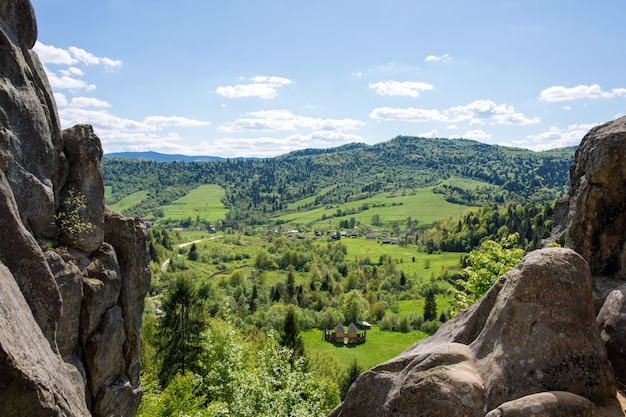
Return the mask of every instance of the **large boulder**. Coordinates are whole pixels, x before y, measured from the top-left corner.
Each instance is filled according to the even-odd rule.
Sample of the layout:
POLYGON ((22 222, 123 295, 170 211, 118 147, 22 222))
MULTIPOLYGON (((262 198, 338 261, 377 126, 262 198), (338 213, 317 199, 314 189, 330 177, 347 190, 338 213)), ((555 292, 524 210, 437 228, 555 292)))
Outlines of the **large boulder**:
POLYGON ((570 249, 550 248, 532 252, 524 258, 521 264, 503 276, 481 301, 445 324, 434 336, 417 343, 397 357, 362 374, 350 388, 343 403, 330 414, 335 417, 344 416, 481 416, 505 403, 529 395, 551 391, 566 391, 600 404, 616 395, 616 382, 596 322, 593 306, 591 277, 588 265, 582 257, 570 249))
POLYGON ((595 308, 603 337, 618 379, 622 385, 626 384, 626 336, 623 329, 626 321, 626 304, 623 300, 626 274, 626 158, 626 116, 591 129, 582 140, 576 152, 574 161, 570 169, 570 177, 571 187, 567 196, 558 202, 553 221, 554 226, 549 242, 557 242, 576 251, 584 257, 590 265, 594 283, 595 308))

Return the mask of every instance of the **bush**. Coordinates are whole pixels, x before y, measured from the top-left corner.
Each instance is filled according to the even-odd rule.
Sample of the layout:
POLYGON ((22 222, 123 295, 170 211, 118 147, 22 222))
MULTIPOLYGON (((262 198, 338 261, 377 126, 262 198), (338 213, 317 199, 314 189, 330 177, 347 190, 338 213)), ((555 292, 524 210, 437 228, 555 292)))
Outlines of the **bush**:
POLYGON ((420 326, 420 330, 430 335, 434 334, 439 328, 442 324, 440 321, 436 320, 428 320, 430 321, 426 321, 420 326))

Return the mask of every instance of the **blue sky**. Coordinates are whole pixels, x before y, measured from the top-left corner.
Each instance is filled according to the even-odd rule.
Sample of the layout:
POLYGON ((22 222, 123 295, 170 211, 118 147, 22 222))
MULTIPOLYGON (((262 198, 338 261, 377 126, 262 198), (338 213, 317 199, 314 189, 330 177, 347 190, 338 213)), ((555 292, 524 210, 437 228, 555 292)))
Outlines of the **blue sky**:
POLYGON ((211 1, 207 0, 33 0, 40 35, 35 48, 45 67, 55 95, 63 129, 78 123, 91 123, 106 152, 152 150, 157 152, 196 155, 269 157, 304 148, 327 148, 353 142, 379 143, 400 135, 448 138, 463 137, 489 143, 540 150, 578 144, 590 127, 626 114, 626 30, 623 23, 626 7, 623 0, 584 1, 544 0, 513 1, 323 0, 314 1, 256 0, 211 1))

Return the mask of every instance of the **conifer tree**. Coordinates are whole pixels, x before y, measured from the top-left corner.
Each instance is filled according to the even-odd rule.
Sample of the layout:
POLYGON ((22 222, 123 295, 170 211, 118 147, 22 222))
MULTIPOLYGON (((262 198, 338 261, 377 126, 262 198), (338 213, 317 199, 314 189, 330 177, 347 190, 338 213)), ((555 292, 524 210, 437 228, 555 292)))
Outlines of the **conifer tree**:
POLYGON ((285 318, 282 331, 280 335, 280 344, 292 350, 291 363, 292 367, 297 359, 304 356, 304 344, 301 336, 300 335, 300 328, 297 315, 297 308, 293 305, 289 305, 285 318))
POLYGON ((435 320, 437 316, 437 307, 435 299, 435 295, 432 289, 429 289, 425 295, 425 300, 424 311, 423 315, 425 321, 435 320))
POLYGON ((206 320, 203 314, 202 303, 195 289, 191 278, 187 275, 179 275, 171 289, 164 293, 162 305, 163 314, 159 321, 159 335, 157 341, 157 354, 160 360, 159 381, 162 387, 166 387, 177 374, 183 374, 187 371, 198 372, 198 357, 202 350, 201 335, 206 328, 206 320))

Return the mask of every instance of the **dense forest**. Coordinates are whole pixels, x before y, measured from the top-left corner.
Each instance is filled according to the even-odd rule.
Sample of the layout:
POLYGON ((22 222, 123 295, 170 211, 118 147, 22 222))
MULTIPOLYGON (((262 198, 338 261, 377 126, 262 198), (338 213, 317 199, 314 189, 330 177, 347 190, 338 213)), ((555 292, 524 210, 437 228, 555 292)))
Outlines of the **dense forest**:
POLYGON ((229 210, 227 221, 234 225, 241 223, 248 225, 264 224, 280 214, 358 199, 377 193, 435 186, 434 192, 443 194, 449 202, 478 206, 493 204, 536 202, 541 204, 553 201, 565 193, 569 182, 568 171, 574 155, 574 148, 540 152, 490 145, 463 139, 434 139, 400 136, 389 141, 374 145, 352 144, 330 149, 307 149, 268 159, 218 161, 214 162, 159 162, 112 158, 103 158, 103 168, 110 193, 107 203, 111 204, 139 190, 148 190, 148 196, 126 213, 141 216, 147 219, 161 216, 159 207, 185 195, 189 190, 203 184, 218 184, 226 189, 224 203, 229 210), (439 183, 452 176, 483 181, 486 186, 469 190, 439 183), (293 203, 313 195, 315 199, 302 206, 293 203))

